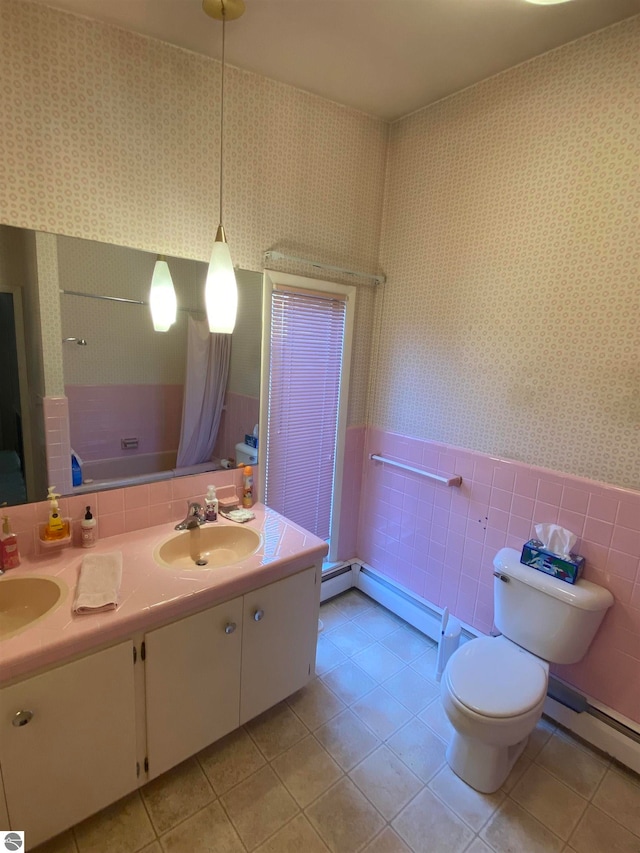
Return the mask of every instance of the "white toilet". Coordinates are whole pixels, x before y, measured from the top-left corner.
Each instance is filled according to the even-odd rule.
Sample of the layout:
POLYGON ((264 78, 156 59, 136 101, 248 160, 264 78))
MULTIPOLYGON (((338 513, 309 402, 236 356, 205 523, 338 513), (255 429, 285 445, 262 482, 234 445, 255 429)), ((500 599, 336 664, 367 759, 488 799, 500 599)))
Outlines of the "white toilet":
POLYGON ((547 690, 549 663, 574 663, 584 656, 607 610, 613 603, 613 595, 604 588, 583 579, 572 585, 520 563, 520 552, 504 547, 494 558, 494 592, 495 624, 502 636, 478 638, 463 645, 449 659, 441 681, 441 696, 444 709, 454 729, 453 737, 447 749, 446 758, 453 771, 468 784, 479 791, 489 793, 497 790, 505 780, 541 716, 547 690))

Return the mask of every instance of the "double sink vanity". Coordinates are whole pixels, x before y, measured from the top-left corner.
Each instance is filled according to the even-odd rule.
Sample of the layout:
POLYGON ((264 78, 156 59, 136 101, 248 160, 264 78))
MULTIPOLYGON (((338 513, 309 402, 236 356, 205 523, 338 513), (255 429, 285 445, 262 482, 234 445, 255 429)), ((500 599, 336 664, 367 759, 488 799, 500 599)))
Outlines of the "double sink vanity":
POLYGON ((176 532, 173 525, 162 525, 101 540, 91 552, 70 548, 28 559, 0 579, 0 827, 26 831, 27 850, 91 815, 184 760, 303 687, 314 675, 322 560, 327 551, 326 543, 266 507, 255 505, 255 519, 243 526, 223 519, 198 529, 176 532), (72 609, 82 559, 85 553, 107 553, 121 551, 124 566, 117 610, 78 615, 72 609))

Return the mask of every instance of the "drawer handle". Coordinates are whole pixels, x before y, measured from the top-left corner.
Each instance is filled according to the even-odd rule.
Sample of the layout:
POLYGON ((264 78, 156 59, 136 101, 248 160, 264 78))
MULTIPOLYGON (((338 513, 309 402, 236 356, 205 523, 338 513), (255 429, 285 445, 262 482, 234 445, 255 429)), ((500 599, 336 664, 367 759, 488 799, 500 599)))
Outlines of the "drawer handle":
POLYGON ((12 721, 12 725, 16 727, 21 727, 29 723, 33 716, 33 712, 29 710, 21 710, 16 713, 12 721))
POLYGON ((254 611, 254 621, 258 622, 261 621, 264 615, 264 611, 261 609, 254 611))
POLYGON ((225 629, 224 627, 225 634, 229 635, 235 632, 237 626, 235 622, 231 622, 226 624, 225 629))

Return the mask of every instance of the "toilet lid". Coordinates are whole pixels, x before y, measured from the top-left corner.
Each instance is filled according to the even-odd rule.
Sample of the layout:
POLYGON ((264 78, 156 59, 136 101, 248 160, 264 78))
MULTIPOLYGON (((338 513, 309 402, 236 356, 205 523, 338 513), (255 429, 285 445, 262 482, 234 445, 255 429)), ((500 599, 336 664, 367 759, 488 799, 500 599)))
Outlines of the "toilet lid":
POLYGON ((480 715, 498 718, 516 716, 527 712, 540 702, 546 693, 547 683, 547 672, 533 657, 509 644, 488 637, 474 640, 465 644, 450 659, 447 668, 447 681, 454 696, 463 704, 480 715))

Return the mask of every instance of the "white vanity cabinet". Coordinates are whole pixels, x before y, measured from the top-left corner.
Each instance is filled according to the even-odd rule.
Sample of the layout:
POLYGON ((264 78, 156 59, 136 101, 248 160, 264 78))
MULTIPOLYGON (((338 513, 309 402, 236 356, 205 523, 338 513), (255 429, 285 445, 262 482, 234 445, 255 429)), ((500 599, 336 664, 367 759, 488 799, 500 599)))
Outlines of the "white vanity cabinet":
POLYGON ((145 637, 145 672, 148 775, 154 778, 304 686, 314 671, 319 601, 316 568, 311 568, 220 605, 147 633, 145 637))
POLYGON ((238 598, 149 632, 145 636, 145 681, 148 778, 154 778, 232 730, 238 728, 242 623, 242 599, 238 598))
POLYGON ((29 849, 101 809, 136 788, 139 783, 136 770, 136 719, 134 695, 133 642, 127 641, 0 689, 0 758, 10 825, 2 827, 25 831, 29 849))

